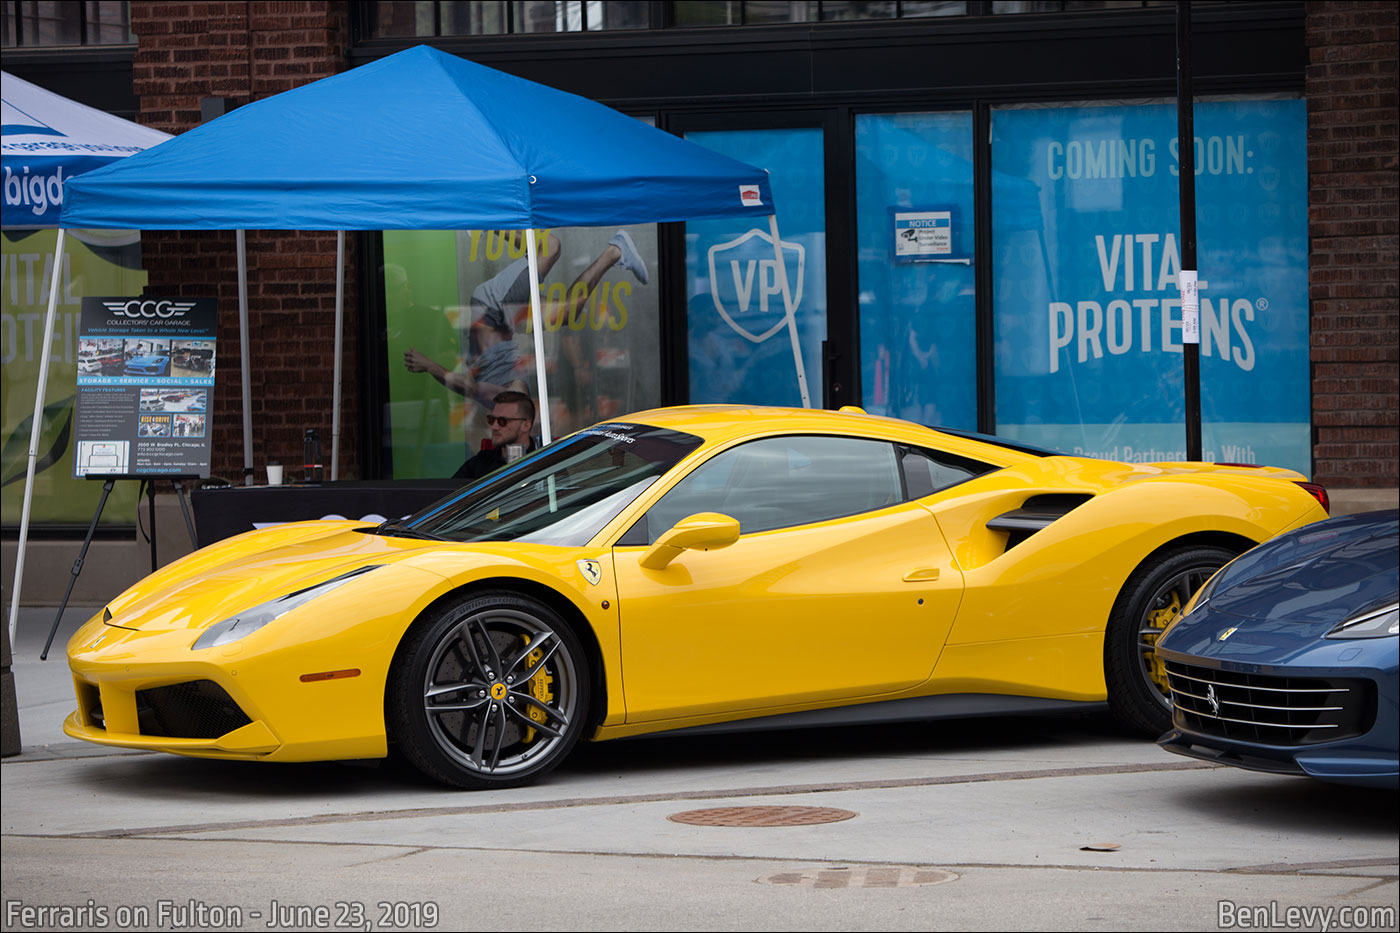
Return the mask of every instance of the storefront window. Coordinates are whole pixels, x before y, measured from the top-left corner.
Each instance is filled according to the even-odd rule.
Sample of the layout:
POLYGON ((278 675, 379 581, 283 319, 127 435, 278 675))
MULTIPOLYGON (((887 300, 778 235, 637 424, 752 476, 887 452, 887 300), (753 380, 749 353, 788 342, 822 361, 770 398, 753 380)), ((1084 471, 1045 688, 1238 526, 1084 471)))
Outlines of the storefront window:
MULTIPOLYGON (((73 408, 78 370, 79 308, 84 297, 140 295, 148 278, 141 266, 140 236, 137 231, 71 230, 66 240, 37 457, 31 521, 37 524, 86 524, 92 522, 102 485, 73 477, 73 408)), ((0 504, 6 525, 18 525, 21 514, 45 322, 57 235, 57 230, 5 230, 0 263, 0 383, 3 389, 3 425, 0 429, 0 504)), ((104 524, 131 524, 137 483, 118 482, 101 518, 104 524)))
POLYGON ((799 372, 805 375, 812 406, 822 406, 821 343, 826 336, 825 220, 822 130, 818 129, 781 129, 773 130, 691 132, 686 139, 768 171, 776 207, 788 288, 783 290, 767 217, 699 221, 686 224, 688 301, 689 398, 692 403, 737 403, 800 406, 799 372))
POLYGON ((6 0, 0 7, 0 19, 3 23, 3 47, 50 47, 133 44, 137 41, 130 27, 130 4, 125 0, 49 0, 17 2, 6 0))
POLYGON ((868 411, 931 425, 976 429, 977 423, 972 137, 970 112, 857 116, 855 124, 862 405, 868 411))
POLYGON ((372 38, 384 38, 525 33, 544 33, 641 29, 650 27, 650 5, 648 0, 381 0, 364 5, 364 27, 372 38))
MULTIPOLYGON (((490 438, 486 420, 496 394, 512 389, 538 399, 525 237, 522 231, 388 231, 384 232, 385 348, 389 395, 385 416, 386 474, 398 478, 449 477, 490 438)), ((552 433, 556 438, 601 420, 660 404, 657 238, 654 224, 620 228, 573 228, 538 231, 540 284, 552 433)))
MULTIPOLYGON (((1180 266, 1176 120, 1175 104, 1107 103, 1006 108, 993 112, 993 237, 997 430, 1003 435, 1078 453, 1134 461, 1179 460, 1185 457, 1181 322, 1177 277, 1180 266)), ((1203 456, 1208 460, 1263 463, 1310 471, 1306 110, 1301 100, 1254 99, 1197 103, 1195 109, 1203 456)))

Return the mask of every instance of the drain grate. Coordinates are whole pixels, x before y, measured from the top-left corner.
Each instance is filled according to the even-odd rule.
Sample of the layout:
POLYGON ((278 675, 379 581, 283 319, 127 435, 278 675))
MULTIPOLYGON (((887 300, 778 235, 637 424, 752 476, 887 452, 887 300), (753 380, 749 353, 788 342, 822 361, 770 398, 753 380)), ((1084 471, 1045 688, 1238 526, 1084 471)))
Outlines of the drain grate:
POLYGON ((852 811, 837 808, 794 806, 743 806, 701 809, 672 814, 667 819, 680 823, 709 826, 749 827, 793 826, 810 825, 836 822, 851 819, 859 814, 852 811))
POLYGON ((762 884, 811 887, 816 888, 890 888, 935 885, 957 880, 959 876, 952 871, 914 867, 871 867, 849 868, 836 868, 780 873, 756 880, 762 884))

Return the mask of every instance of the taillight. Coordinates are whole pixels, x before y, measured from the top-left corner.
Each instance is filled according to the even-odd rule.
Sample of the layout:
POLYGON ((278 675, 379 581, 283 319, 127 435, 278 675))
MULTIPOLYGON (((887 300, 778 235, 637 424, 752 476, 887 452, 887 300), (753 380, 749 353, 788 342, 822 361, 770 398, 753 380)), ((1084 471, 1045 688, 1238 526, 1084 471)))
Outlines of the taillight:
POLYGON ((1295 482, 1317 500, 1324 510, 1330 514, 1330 502, 1328 494, 1324 486, 1317 484, 1299 481, 1295 482))

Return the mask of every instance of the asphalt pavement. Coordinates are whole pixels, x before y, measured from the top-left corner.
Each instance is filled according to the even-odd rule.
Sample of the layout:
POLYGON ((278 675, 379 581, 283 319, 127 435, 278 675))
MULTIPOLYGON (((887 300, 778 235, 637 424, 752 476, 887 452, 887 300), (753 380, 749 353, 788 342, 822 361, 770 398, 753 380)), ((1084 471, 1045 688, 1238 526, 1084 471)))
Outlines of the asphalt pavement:
MULTIPOLYGON (((666 737, 588 745, 536 787, 469 793, 436 787, 399 765, 260 765, 106 749, 66 739, 60 725, 73 706, 62 644, 92 609, 70 610, 47 663, 37 659, 54 610, 24 609, 13 659, 24 753, 3 762, 2 929, 419 929, 714 930, 1093 929, 1097 930, 1396 929, 1400 794, 1333 787, 1304 779, 1257 774, 1181 759, 1121 733, 1103 716, 994 719, 728 736, 666 737), (799 807, 848 811, 840 821, 796 826, 699 826, 671 819, 688 810, 799 807)), ((773 812, 744 809, 733 815, 752 818, 773 812)))

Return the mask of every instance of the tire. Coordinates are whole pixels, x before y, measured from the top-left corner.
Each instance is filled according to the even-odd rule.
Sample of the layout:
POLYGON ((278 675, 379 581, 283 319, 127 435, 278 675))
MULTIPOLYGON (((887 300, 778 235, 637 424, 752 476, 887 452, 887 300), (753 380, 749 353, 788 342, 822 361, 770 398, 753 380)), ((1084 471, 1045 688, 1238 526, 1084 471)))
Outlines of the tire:
POLYGON ((400 646, 390 671, 386 699, 386 718, 390 736, 406 759, 426 775, 443 783, 470 789, 506 788, 528 784, 552 770, 565 758, 582 734, 589 707, 590 679, 584 652, 578 637, 556 612, 534 599, 504 590, 467 595, 418 621, 400 646))
POLYGON ((1171 707, 1165 674, 1152 649, 1161 632, 1180 612, 1195 591, 1206 582, 1213 573, 1236 556, 1236 552, 1224 548, 1207 546, 1183 546, 1157 552, 1134 571, 1120 592, 1108 622, 1103 653, 1109 706, 1115 717, 1131 731, 1155 738, 1171 728, 1171 707))

